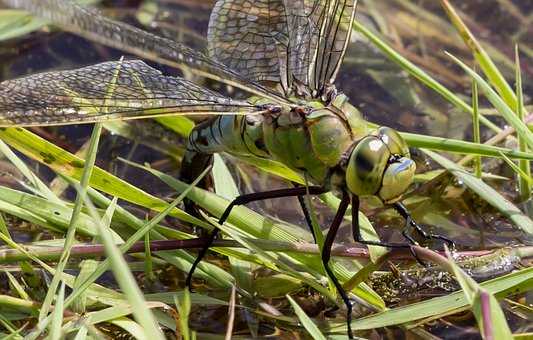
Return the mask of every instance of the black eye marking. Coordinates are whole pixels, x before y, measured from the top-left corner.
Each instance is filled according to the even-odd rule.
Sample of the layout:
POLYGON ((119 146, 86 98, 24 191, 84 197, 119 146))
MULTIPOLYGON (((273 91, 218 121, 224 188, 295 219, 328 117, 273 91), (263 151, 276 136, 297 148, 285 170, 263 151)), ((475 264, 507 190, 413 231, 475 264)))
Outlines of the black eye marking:
POLYGON ((374 163, 363 154, 359 153, 356 158, 356 162, 357 168, 359 171, 368 173, 373 171, 374 167, 374 163))
POLYGON ((391 164, 399 161, 402 157, 402 155, 397 154, 393 154, 389 159, 388 163, 391 164))

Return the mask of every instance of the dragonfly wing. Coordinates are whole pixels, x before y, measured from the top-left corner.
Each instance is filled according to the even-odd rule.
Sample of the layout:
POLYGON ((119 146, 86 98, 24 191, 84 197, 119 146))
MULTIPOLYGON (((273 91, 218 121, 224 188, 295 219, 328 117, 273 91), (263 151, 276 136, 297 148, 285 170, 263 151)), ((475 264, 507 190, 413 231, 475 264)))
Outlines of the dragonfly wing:
POLYGON ((218 0, 213 9, 210 18, 208 33, 208 52, 212 57, 253 80, 258 81, 265 81, 284 82, 283 76, 280 72, 280 65, 284 63, 287 58, 288 38, 287 16, 285 12, 285 7, 282 0, 218 0))
POLYGON ((316 85, 314 73, 319 46, 321 42, 321 26, 327 14, 326 10, 328 1, 314 0, 284 0, 286 11, 288 15, 288 22, 290 38, 290 48, 289 67, 292 73, 293 77, 308 88, 310 93, 317 93, 318 86, 316 85))
POLYGON ((159 71, 138 60, 107 62, 72 70, 41 73, 0 83, 0 126, 62 125, 122 119, 135 119, 157 115, 232 114, 241 114, 261 111, 264 107, 257 107, 245 102, 230 99, 179 77, 165 76, 159 71))
POLYGON ((208 35, 208 51, 213 58, 256 81, 279 81, 287 90, 295 80, 304 85, 316 96, 320 96, 325 87, 333 82, 341 64, 348 42, 355 11, 356 0, 223 0, 218 0, 212 12, 208 35))
POLYGON ((49 20, 66 30, 93 41, 126 51, 151 60, 174 67, 186 67, 197 74, 241 88, 247 91, 280 103, 288 103, 288 101, 276 92, 257 83, 252 82, 237 72, 195 50, 171 40, 150 33, 127 24, 110 19, 101 15, 94 9, 81 6, 73 2, 64 0, 0 0, 12 7, 24 9, 29 11, 33 14, 49 20))
MULTIPOLYGON (((318 44, 316 48, 311 70, 310 85, 311 88, 318 90, 318 93, 323 93, 326 87, 334 82, 337 74, 340 68, 349 42, 355 15, 357 0, 323 0, 319 1, 314 1, 314 8, 320 9, 320 14, 311 16, 318 19, 318 25, 319 29, 317 38, 318 44)), ((292 0, 286 0, 288 3, 292 0)))

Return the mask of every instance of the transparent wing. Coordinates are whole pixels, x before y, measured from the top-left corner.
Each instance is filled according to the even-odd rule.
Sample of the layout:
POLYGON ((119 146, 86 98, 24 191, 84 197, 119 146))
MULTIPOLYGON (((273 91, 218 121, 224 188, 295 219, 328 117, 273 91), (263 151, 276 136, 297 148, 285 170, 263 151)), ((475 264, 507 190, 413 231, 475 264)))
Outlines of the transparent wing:
POLYGON ((333 82, 340 66, 349 40, 352 22, 354 18, 356 0, 335 1, 326 0, 218 0, 212 12, 208 34, 208 51, 213 58, 252 79, 258 81, 266 80, 280 82, 286 90, 295 80, 309 88, 310 92, 319 97, 328 84, 333 82))
MULTIPOLYGON (((349 42, 355 15, 357 0, 324 0, 318 5, 316 0, 314 5, 320 8, 319 24, 318 46, 316 50, 316 56, 313 60, 313 71, 311 88, 316 89, 321 93, 330 84, 334 82, 343 60, 349 42)), ((306 44, 303 40, 301 43, 306 44)), ((291 0, 286 1, 291 2, 291 0)))
POLYGON ((287 59, 288 47, 288 36, 287 17, 283 0, 218 0, 213 9, 210 18, 208 33, 208 49, 209 55, 249 78, 258 81, 280 81, 280 66, 287 59))
POLYGON ((263 111, 264 107, 257 107, 245 102, 232 100, 179 77, 165 76, 159 71, 139 60, 107 62, 72 70, 41 73, 18 79, 0 82, 0 126, 58 125, 95 122, 117 119, 132 119, 160 115, 185 114, 240 114, 263 111))
POLYGON ((324 15, 324 1, 296 0, 284 0, 288 17, 290 32, 289 30, 291 46, 290 69, 295 78, 301 83, 305 85, 311 90, 317 89, 314 83, 313 78, 315 60, 319 42, 320 27, 320 23, 324 15))
POLYGON ((28 10, 33 14, 47 19, 66 30, 96 42, 120 49, 154 61, 174 67, 186 67, 197 74, 241 88, 247 91, 272 100, 279 103, 288 103, 288 101, 276 92, 251 81, 237 72, 197 51, 186 46, 120 22, 102 16, 94 9, 83 7, 72 2, 64 0, 1 0, 12 7, 28 10))

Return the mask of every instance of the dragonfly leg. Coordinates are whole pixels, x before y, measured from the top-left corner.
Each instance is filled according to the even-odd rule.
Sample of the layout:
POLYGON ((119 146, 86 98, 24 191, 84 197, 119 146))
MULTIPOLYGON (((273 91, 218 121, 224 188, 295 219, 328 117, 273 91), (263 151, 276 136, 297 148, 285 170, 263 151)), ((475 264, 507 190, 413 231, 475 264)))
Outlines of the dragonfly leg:
MULTIPOLYGON (((319 186, 302 187, 301 187, 283 189, 247 194, 236 197, 227 207, 219 219, 218 224, 222 224, 226 221, 234 207, 261 200, 286 197, 303 196, 308 194, 313 195, 318 195, 327 192, 328 190, 319 186)), ((219 231, 216 227, 207 237, 207 242, 201 249, 190 270, 189 271, 186 281, 186 285, 191 289, 192 275, 216 237, 219 231)))
MULTIPOLYGON (((312 235, 314 241, 316 244, 317 239, 313 228, 312 221, 308 206, 304 196, 297 196, 298 200, 302 210, 307 225, 312 235)), ((294 187, 298 187, 301 185, 297 183, 292 183, 296 186, 294 187)))
POLYGON ((407 238, 411 244, 404 244, 390 243, 379 241, 364 240, 361 234, 359 222, 359 213, 360 201, 358 195, 352 195, 352 231, 353 237, 355 241, 367 245, 372 245, 393 248, 410 248, 412 244, 417 244, 411 237, 407 238))
POLYGON ((444 236, 427 232, 413 219, 411 215, 403 204, 399 202, 393 204, 395 209, 406 221, 406 227, 403 234, 407 237, 406 235, 409 227, 413 227, 419 235, 426 239, 435 239, 439 240, 448 244, 451 249, 455 249, 455 245, 454 241, 444 236))
POLYGON ((327 274, 335 286, 347 308, 347 323, 348 335, 350 339, 353 339, 353 332, 351 328, 352 308, 352 304, 346 292, 338 280, 329 266, 329 262, 331 255, 331 249, 341 223, 350 201, 347 193, 343 192, 343 196, 335 216, 331 224, 324 243, 321 256, 324 267, 327 274))
POLYGON ((304 196, 298 196, 298 200, 302 210, 307 225, 313 237, 315 244, 317 240, 314 231, 313 227, 310 213, 306 202, 304 196))

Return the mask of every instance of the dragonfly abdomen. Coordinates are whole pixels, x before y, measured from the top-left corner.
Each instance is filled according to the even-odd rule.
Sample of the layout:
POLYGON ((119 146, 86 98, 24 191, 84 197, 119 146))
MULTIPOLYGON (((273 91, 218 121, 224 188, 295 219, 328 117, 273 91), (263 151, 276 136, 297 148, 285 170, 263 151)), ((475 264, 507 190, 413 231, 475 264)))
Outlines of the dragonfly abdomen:
POLYGON ((264 115, 252 115, 248 116, 240 115, 221 115, 198 124, 190 133, 188 143, 188 151, 190 151, 207 154, 212 154, 222 152, 226 152, 238 156, 248 156, 252 155, 257 157, 268 158, 269 156, 268 152, 264 149, 262 128, 264 119, 264 115))

